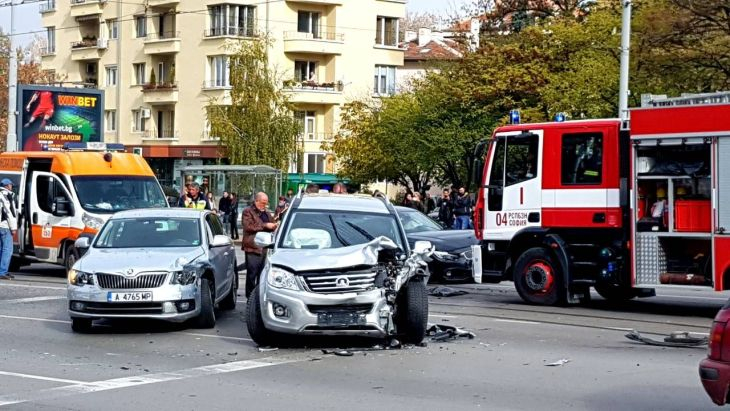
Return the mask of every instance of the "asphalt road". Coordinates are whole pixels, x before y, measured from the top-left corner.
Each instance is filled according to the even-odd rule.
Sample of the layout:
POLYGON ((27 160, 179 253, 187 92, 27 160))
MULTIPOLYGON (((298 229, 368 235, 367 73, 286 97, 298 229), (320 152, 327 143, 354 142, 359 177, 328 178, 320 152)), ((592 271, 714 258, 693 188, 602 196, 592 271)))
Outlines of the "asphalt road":
POLYGON ((90 334, 73 334, 66 311, 64 270, 38 265, 23 269, 15 281, 0 284, 0 407, 25 410, 64 409, 80 410, 153 409, 165 410, 234 409, 297 409, 370 410, 385 407, 393 409, 586 410, 646 409, 681 410, 716 409, 700 385, 696 364, 707 354, 705 348, 665 348, 636 343, 625 338, 626 329, 636 329, 655 339, 675 331, 707 332, 716 311, 722 306, 728 295, 684 290, 659 291, 660 296, 615 306, 596 297, 588 306, 562 308, 526 306, 520 300, 510 284, 456 286, 470 294, 446 298, 431 297, 431 322, 463 327, 476 333, 476 338, 445 342, 429 342, 426 347, 358 352, 349 357, 323 354, 322 348, 371 347, 377 340, 297 340, 292 348, 260 352, 247 335, 243 315, 245 299, 233 313, 221 313, 215 330, 199 330, 158 322, 103 322, 90 334), (569 360, 561 366, 546 366, 559 360, 569 360))

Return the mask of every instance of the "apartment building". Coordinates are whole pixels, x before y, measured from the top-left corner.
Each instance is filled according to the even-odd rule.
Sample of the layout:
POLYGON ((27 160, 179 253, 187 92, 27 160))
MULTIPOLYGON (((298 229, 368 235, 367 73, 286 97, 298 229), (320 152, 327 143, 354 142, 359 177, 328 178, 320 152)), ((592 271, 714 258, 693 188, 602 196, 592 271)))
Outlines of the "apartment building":
POLYGON ((132 151, 141 152, 156 172, 162 184, 180 186, 178 168, 183 166, 225 163, 225 148, 220 146, 218 136, 211 135, 206 113, 208 104, 231 104, 228 57, 237 42, 255 41, 267 33, 273 41, 269 51, 270 66, 281 80, 281 86, 296 105, 295 116, 302 121, 304 131, 298 140, 304 156, 292 159, 288 173, 302 177, 333 176, 335 164, 333 156, 322 149, 322 143, 331 139, 337 131, 341 108, 347 101, 364 97, 388 95, 395 92, 397 70, 403 66, 404 52, 399 45, 399 20, 405 16, 405 0, 133 0, 129 1, 95 0, 45 0, 39 8, 47 31, 48 47, 42 58, 43 68, 53 71, 66 82, 101 88, 105 93, 105 141, 123 143, 132 151))

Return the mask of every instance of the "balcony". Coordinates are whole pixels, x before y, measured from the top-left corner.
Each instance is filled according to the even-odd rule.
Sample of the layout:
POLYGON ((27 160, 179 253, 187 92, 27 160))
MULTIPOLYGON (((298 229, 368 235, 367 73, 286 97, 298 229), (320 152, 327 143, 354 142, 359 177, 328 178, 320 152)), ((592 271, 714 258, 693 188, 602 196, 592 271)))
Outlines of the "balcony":
POLYGON ((174 104, 178 102, 178 88, 176 83, 162 83, 154 84, 148 83, 143 86, 141 91, 144 93, 143 100, 145 104, 155 105, 160 104, 174 104))
POLYGON ((327 132, 314 132, 310 133, 305 133, 301 134, 297 137, 297 141, 306 143, 309 142, 320 142, 331 141, 334 139, 335 133, 327 132))
POLYGON ((338 105, 343 103, 343 86, 342 82, 332 83, 319 83, 311 81, 300 82, 290 80, 284 81, 283 90, 287 95, 291 103, 310 104, 319 104, 338 105))
POLYGON ((102 53, 108 46, 108 39, 95 39, 85 39, 81 41, 71 42, 71 57, 73 61, 96 60, 100 59, 102 53))
POLYGON ((103 10, 103 7, 107 0, 71 0, 71 16, 76 18, 94 15, 102 14, 103 10))
POLYGON ((42 14, 53 12, 57 9, 56 8, 55 0, 46 0, 41 2, 39 6, 39 12, 42 14))
POLYGON ((159 129, 156 128, 152 130, 147 130, 143 132, 142 139, 145 140, 150 140, 154 141, 164 140, 170 141, 171 140, 179 140, 179 135, 178 130, 166 129, 167 128, 159 129))
POLYGON ((204 39, 237 38, 235 39, 245 38, 254 38, 258 37, 258 33, 255 31, 254 27, 218 27, 204 30, 204 39))
POLYGON ((288 31, 284 33, 284 51, 287 53, 305 53, 331 55, 341 55, 344 49, 344 34, 333 32, 335 31, 324 31, 316 33, 292 31, 288 31))
POLYGON ((41 57, 46 57, 53 56, 57 53, 56 52, 55 48, 51 47, 43 47, 40 49, 40 53, 41 57))
POLYGON ((344 3, 343 2, 342 0, 286 0, 287 2, 294 3, 298 3, 318 5, 333 6, 340 6, 344 3))
POLYGON ((180 1, 181 0, 147 0, 147 5, 150 7, 171 7, 179 5, 180 1))
POLYGON ((146 37, 144 43, 144 53, 148 55, 163 54, 172 54, 180 52, 181 45, 180 32, 176 32, 172 32, 151 34, 146 37))
POLYGON ((209 80, 204 83, 202 87, 204 94, 218 105, 231 105, 231 91, 232 87, 229 85, 223 85, 223 83, 219 81, 209 80))

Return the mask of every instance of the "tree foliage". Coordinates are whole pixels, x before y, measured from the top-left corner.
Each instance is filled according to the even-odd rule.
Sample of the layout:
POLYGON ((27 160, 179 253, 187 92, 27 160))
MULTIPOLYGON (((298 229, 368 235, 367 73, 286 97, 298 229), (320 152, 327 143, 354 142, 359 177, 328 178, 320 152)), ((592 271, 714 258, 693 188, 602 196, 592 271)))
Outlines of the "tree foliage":
POLYGON ((292 107, 281 90, 276 73, 267 64, 266 52, 268 47, 268 39, 254 41, 247 41, 237 44, 233 54, 229 58, 231 90, 231 105, 223 105, 213 99, 207 107, 207 113, 211 128, 211 134, 219 137, 231 164, 263 164, 285 170, 292 155, 296 150, 296 136, 301 132, 301 125, 293 116, 292 107))

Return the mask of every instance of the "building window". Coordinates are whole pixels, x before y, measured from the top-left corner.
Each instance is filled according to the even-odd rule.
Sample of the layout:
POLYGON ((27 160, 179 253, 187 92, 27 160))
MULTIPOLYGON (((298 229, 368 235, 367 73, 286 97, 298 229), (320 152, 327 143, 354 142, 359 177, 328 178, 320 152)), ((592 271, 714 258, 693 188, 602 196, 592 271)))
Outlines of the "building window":
POLYGON ((579 134, 565 134, 562 138, 562 155, 561 159, 562 167, 561 180, 563 185, 600 185, 602 182, 602 163, 603 136, 599 133, 581 133, 579 134))
POLYGON ((106 110, 105 113, 105 127, 106 131, 111 132, 116 131, 117 129, 117 121, 116 110, 106 110))
POLYGON ((313 61, 295 61, 295 80, 300 82, 313 81, 317 81, 317 62, 313 61))
POLYGON ((322 153, 306 153, 306 173, 318 173, 322 174, 325 170, 326 154, 322 153))
POLYGON ((118 71, 117 66, 107 66, 106 69, 106 86, 116 86, 117 84, 117 77, 118 71))
POLYGON ((379 95, 390 95, 395 94, 396 72, 396 66, 388 66, 376 65, 374 75, 374 94, 379 95))
POLYGON ((255 6, 233 5, 222 4, 208 7, 210 18, 210 27, 209 36, 219 36, 226 35, 248 37, 253 37, 255 34, 255 13, 256 9, 255 6))
POLYGON ((109 19, 111 20, 107 20, 108 34, 108 38, 111 39, 118 39, 118 33, 119 27, 118 20, 114 19, 109 19))
POLYGON ((379 16, 377 17, 376 34, 376 45, 387 46, 398 46, 399 20, 396 18, 379 16))
POLYGON ((321 38, 320 27, 320 20, 321 14, 317 12, 299 11, 298 14, 298 32, 303 33, 310 33, 315 38, 321 38))
POLYGON ((144 85, 145 83, 145 63, 135 63, 134 65, 133 63, 134 75, 134 80, 136 85, 144 85))
POLYGON ((48 54, 50 54, 55 53, 56 49, 55 45, 55 27, 48 27, 47 30, 47 50, 48 54))
POLYGON ((208 59, 210 78, 209 79, 209 87, 226 87, 230 86, 229 60, 227 56, 210 56, 208 59))
POLYGON ((313 111, 295 111, 294 115, 298 122, 299 121, 302 127, 303 138, 307 140, 316 140, 316 113, 313 111))
POLYGON ((141 38, 143 38, 147 36, 147 20, 146 16, 137 16, 136 18, 135 16, 135 21, 136 37, 141 38))
POLYGON ((146 129, 146 122, 145 113, 146 109, 132 110, 133 125, 132 130, 134 132, 144 132, 146 129))

